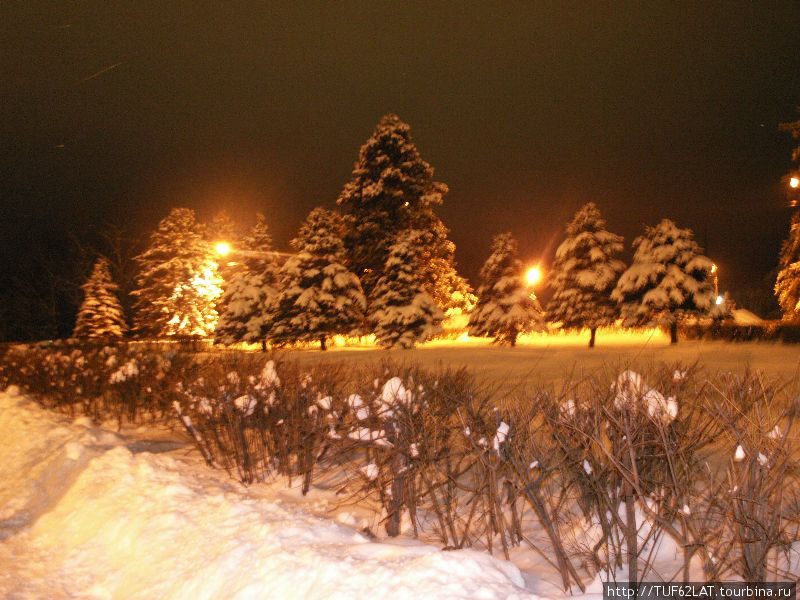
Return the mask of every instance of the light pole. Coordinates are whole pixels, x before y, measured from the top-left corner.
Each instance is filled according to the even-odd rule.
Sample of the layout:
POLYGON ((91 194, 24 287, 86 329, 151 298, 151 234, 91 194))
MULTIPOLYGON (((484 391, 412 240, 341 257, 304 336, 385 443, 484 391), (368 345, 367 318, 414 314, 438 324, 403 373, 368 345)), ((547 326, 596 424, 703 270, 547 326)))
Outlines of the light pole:
POLYGON ((716 263, 712 263, 711 268, 711 273, 713 277, 714 289, 714 294, 715 298, 719 298, 718 283, 718 268, 716 263))

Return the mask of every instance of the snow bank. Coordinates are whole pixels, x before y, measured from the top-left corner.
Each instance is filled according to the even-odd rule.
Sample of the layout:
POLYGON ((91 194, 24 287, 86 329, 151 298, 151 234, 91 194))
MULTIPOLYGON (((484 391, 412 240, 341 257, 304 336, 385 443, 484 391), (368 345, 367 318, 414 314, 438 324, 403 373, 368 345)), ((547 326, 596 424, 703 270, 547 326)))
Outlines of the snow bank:
POLYGON ((243 488, 181 455, 133 453, 120 436, 91 427, 86 420, 69 421, 48 413, 14 393, 0 393, 0 563, 0 597, 177 598, 511 598, 536 597, 523 590, 523 580, 517 567, 476 551, 445 552, 413 542, 375 543, 348 526, 314 516, 264 490, 243 488))

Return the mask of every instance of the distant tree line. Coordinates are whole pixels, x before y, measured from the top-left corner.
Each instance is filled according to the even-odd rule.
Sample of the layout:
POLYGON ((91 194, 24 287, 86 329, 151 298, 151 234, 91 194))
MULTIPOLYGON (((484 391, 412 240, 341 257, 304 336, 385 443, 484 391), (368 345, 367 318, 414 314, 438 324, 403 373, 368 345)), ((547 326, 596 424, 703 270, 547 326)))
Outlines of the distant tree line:
MULTIPOLYGON (((441 335, 448 314, 468 314, 468 334, 493 338, 499 344, 514 345, 521 334, 545 330, 547 321, 565 330, 589 330, 592 348, 598 329, 619 323, 626 327, 659 326, 669 331, 674 344, 680 322, 703 317, 725 318, 728 302, 718 303, 713 284, 711 260, 704 256, 692 233, 665 218, 633 241, 634 259, 628 267, 619 258, 624 239, 608 230, 597 206, 589 202, 574 215, 556 252, 548 282, 553 295, 545 308, 525 283, 516 241, 510 233, 495 235, 475 293, 455 267, 455 247, 435 209, 442 205, 448 186, 434 180, 434 169, 423 160, 410 135, 410 127, 395 115, 386 115, 362 147, 351 176, 337 200, 338 211, 316 208, 308 215, 291 243, 292 253, 275 252, 265 216, 259 215, 249 234, 239 237, 230 218, 222 212, 207 225, 198 221, 192 209, 175 208, 158 224, 143 252, 134 257, 135 275, 127 273, 121 302, 111 275, 114 265, 104 257, 99 258, 86 283, 74 333, 75 337, 120 337, 126 333, 125 312, 131 314, 131 334, 145 337, 186 336, 212 337, 221 344, 248 342, 276 346, 314 342, 324 350, 332 337, 374 335, 382 347, 409 348, 441 335), (214 242, 228 240, 235 249, 228 257, 215 254, 214 242)), ((790 237, 784 246, 776 292, 786 318, 800 318, 800 220, 794 216, 790 237)))

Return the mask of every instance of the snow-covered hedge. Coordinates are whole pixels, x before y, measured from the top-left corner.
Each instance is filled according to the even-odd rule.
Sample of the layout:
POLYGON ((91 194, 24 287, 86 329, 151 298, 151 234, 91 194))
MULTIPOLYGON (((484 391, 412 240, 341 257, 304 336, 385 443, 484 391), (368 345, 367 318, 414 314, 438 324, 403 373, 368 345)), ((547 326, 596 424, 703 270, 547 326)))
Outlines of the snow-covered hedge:
POLYGON ((509 556, 514 546, 525 545, 554 558, 566 589, 580 589, 595 575, 635 580, 658 575, 653 558, 666 539, 683 562, 682 572, 669 574, 687 580, 739 577, 761 581, 798 557, 792 544, 800 541, 800 506, 794 499, 799 488, 795 421, 798 399, 752 375, 706 377, 694 367, 662 366, 642 374, 629 370, 572 382, 558 392, 540 389, 517 398, 499 398, 464 371, 433 372, 389 364, 353 372, 321 366, 311 372, 269 360, 260 370, 236 371, 225 365, 189 389, 177 410, 210 463, 226 467, 248 483, 274 474, 301 479, 304 493, 315 476, 334 483, 343 502, 372 505, 390 536, 404 531, 436 538, 446 548, 477 546, 509 556), (532 540, 527 533, 532 519, 546 537, 532 540))
POLYGON ((47 406, 100 419, 114 417, 120 422, 162 419, 185 428, 208 463, 224 469, 247 484, 283 476, 307 492, 315 480, 336 490, 343 503, 371 507, 389 536, 405 532, 436 540, 446 548, 479 547, 509 557, 515 545, 529 547, 557 565, 565 589, 581 589, 596 576, 634 581, 649 577, 718 581, 732 577, 755 581, 785 577, 800 548, 800 478, 797 386, 776 386, 752 374, 708 376, 693 366, 661 365, 639 373, 624 366, 565 384, 560 390, 537 388, 508 397, 481 385, 465 370, 432 371, 387 363, 354 369, 331 363, 310 368, 257 355, 232 353, 209 356, 166 354, 131 347, 65 345, 6 348, 0 363, 0 386, 16 384, 47 406), (684 561, 681 573, 657 573, 655 557, 665 543, 684 561))
POLYGON ((63 411, 71 415, 84 414, 98 421, 116 419, 121 427, 123 422, 136 422, 172 419, 171 403, 176 380, 184 379, 193 368, 194 360, 188 355, 172 352, 154 352, 139 345, 122 343, 113 345, 93 344, 70 340, 29 345, 5 346, 0 361, 0 385, 16 385, 48 407, 63 411))
POLYGON ((761 325, 742 325, 724 322, 705 324, 686 324, 681 327, 681 334, 688 339, 708 339, 740 342, 755 341, 769 341, 789 343, 800 343, 800 323, 781 321, 768 321, 761 325))

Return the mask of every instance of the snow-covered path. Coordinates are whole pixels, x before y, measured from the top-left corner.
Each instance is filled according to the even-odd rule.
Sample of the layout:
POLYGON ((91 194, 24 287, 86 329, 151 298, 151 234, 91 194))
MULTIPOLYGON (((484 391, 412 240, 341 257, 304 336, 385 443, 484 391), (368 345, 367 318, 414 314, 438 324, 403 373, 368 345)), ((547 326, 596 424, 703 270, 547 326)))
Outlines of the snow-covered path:
POLYGON ((522 589, 523 579, 515 566, 475 551, 442 552, 432 547, 414 543, 375 543, 350 527, 314 516, 285 500, 256 494, 178 454, 133 453, 120 436, 92 427, 84 418, 73 421, 49 413, 11 391, 0 393, 0 597, 7 598, 393 598, 511 598, 536 597, 522 589))

